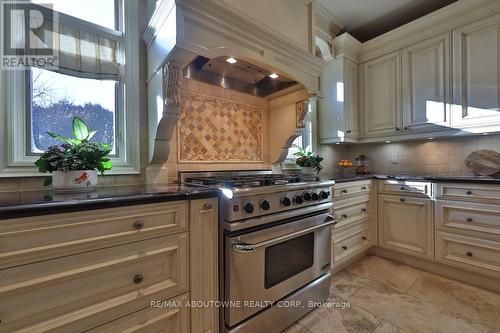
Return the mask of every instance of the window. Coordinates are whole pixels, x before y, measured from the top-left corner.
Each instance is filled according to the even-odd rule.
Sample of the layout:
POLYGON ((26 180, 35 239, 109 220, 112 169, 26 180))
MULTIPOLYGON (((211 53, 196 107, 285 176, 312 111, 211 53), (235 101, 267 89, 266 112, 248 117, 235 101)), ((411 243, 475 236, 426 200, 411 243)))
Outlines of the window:
POLYGON ((110 174, 140 174, 139 129, 139 44, 140 36, 138 16, 140 2, 121 0, 30 0, 34 5, 44 11, 43 4, 50 4, 54 10, 59 12, 57 29, 54 35, 57 47, 56 51, 59 61, 59 66, 50 70, 33 67, 26 70, 0 71, 0 139, 7 143, 0 147, 0 177, 31 176, 39 175, 34 164, 39 154, 52 145, 60 143, 46 134, 48 130, 72 137, 71 122, 74 116, 80 117, 93 129, 99 130, 92 140, 112 145, 111 157, 114 166, 110 174))
POLYGON ((31 98, 28 110, 30 110, 29 153, 34 154, 40 154, 50 146, 60 144, 57 140, 48 135, 49 130, 68 137, 72 137, 72 119, 76 116, 84 120, 90 129, 99 130, 92 140, 109 144, 113 147, 111 155, 116 155, 115 121, 117 81, 107 80, 97 80, 74 77, 45 70, 35 68, 31 69, 31 98))

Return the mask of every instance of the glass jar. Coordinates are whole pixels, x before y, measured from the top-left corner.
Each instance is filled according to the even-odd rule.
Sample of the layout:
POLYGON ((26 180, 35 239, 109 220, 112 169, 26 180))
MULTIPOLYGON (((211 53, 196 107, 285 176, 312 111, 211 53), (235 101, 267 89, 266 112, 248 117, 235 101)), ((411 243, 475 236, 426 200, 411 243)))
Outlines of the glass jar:
POLYGON ((360 156, 355 158, 356 164, 356 174, 369 174, 369 161, 370 159, 365 155, 360 155, 360 156))

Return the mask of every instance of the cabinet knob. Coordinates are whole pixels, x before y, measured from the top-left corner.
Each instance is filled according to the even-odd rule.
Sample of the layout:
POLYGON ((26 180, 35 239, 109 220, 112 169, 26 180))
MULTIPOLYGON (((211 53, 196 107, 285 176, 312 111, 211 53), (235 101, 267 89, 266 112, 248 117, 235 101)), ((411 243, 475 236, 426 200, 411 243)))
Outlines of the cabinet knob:
POLYGON ((400 198, 400 202, 405 202, 405 199, 404 198, 400 198))
POLYGON ((347 250, 347 246, 342 246, 343 251, 344 250, 347 250))
POLYGON ((404 191, 406 189, 404 188, 406 187, 402 186, 401 185, 400 190, 404 191))
POLYGON ((400 128, 398 127, 397 126, 396 131, 400 131, 400 128))
POLYGON ((351 131, 350 129, 345 132, 348 134, 352 133, 352 129, 351 131))
POLYGON ((346 194, 348 193, 347 189, 343 189, 341 192, 341 193, 346 194))
POLYGON ((134 228, 137 230, 141 230, 144 226, 144 222, 140 220, 138 220, 134 222, 134 228))
POLYGON ((467 217, 467 222, 473 222, 473 220, 470 216, 468 219, 467 217))
POLYGON ((468 195, 472 195, 473 192, 470 190, 469 190, 465 193, 468 195))
POLYGON ((363 236, 362 237, 361 236, 362 240, 367 240, 367 237, 363 236))
POLYGON ((209 203, 205 203, 203 206, 203 210, 211 210, 212 208, 212 204, 209 203))
POLYGON ((348 216, 345 214, 344 214, 340 217, 343 219, 347 219, 348 216))
POLYGON ((366 208, 362 208, 361 211, 363 212, 367 212, 367 209, 366 208))
POLYGON ((364 191, 368 189, 367 188, 366 186, 362 186, 361 189, 362 190, 364 191))
POLYGON ((142 274, 138 274, 134 276, 133 281, 135 284, 139 284, 143 282, 144 280, 144 276, 142 274))
POLYGON ((474 254, 470 251, 467 251, 466 254, 467 256, 472 257, 473 255, 474 254))

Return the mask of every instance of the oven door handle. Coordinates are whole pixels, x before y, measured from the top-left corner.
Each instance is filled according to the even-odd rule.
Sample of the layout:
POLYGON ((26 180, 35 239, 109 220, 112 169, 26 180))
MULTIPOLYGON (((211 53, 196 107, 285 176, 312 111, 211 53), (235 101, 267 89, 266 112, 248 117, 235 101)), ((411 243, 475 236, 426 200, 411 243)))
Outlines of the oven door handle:
POLYGON ((282 236, 274 238, 270 240, 265 241, 253 244, 243 242, 239 241, 235 241, 232 246, 233 251, 240 253, 249 253, 254 252, 258 249, 264 247, 269 246, 291 239, 308 233, 337 223, 337 219, 329 214, 326 219, 327 222, 320 225, 315 226, 282 236))

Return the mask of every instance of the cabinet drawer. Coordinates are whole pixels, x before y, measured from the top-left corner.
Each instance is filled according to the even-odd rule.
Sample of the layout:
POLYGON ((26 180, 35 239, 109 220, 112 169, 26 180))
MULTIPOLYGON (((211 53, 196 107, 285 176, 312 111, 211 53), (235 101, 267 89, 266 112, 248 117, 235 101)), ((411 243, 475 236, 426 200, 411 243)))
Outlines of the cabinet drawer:
POLYGON ((485 202, 500 203, 500 186, 496 185, 463 184, 445 183, 437 183, 437 197, 441 199, 458 200, 485 202))
POLYGON ((370 247, 371 245, 371 230, 367 224, 364 224, 359 227, 364 228, 356 231, 350 235, 342 239, 338 240, 334 240, 333 253, 334 263, 337 263, 341 261, 345 260, 351 256, 356 254, 370 247))
POLYGON ((492 236, 500 239, 500 206, 496 205, 467 202, 446 201, 436 200, 436 228, 445 231, 453 231, 457 232, 464 231, 481 232, 485 237, 492 236))
POLYGON ((437 232, 436 235, 436 260, 440 262, 456 266, 468 270, 495 277, 500 277, 500 242, 498 242, 471 237, 459 235, 437 232))
POLYGON ((347 197, 349 196, 369 193, 371 190, 371 180, 366 181, 359 181, 351 182, 336 184, 334 187, 333 193, 334 198, 338 199, 343 197, 347 197))
POLYGON ((0 332, 10 332, 18 330, 30 332, 77 332, 94 327, 100 324, 148 306, 151 300, 159 300, 171 298, 188 290, 188 238, 186 233, 182 233, 79 254, 21 266, 0 271, 0 311, 1 317, 0 332))
POLYGON ((177 302, 183 306, 161 307, 149 307, 88 331, 85 333, 116 333, 120 332, 135 333, 148 333, 152 332, 159 333, 189 333, 189 308, 184 305, 188 302, 188 293, 179 297, 160 303, 161 304, 173 303, 174 304, 177 302))
POLYGON ((348 206, 343 206, 345 207, 335 209, 334 211, 338 221, 334 228, 335 229, 341 228, 352 224, 363 219, 369 218, 371 212, 370 203, 369 201, 364 201, 348 206))
POLYGON ((0 220, 0 269, 76 253, 92 250, 147 238, 180 232, 187 230, 187 202, 172 202, 105 209, 7 220, 0 220))
POLYGON ((432 183, 428 182, 402 181, 396 180, 386 180, 378 182, 378 193, 389 194, 406 195, 413 196, 430 197, 432 194, 432 183))

